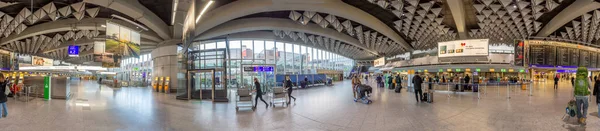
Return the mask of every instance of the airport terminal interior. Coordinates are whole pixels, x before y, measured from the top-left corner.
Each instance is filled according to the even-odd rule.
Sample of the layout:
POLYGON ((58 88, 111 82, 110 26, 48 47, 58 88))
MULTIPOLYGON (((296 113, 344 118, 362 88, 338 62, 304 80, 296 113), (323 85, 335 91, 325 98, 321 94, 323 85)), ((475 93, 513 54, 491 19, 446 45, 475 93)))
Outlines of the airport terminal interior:
POLYGON ((600 0, 0 0, 0 131, 26 131, 45 130, 70 131, 344 131, 600 131, 600 53, 600 0))

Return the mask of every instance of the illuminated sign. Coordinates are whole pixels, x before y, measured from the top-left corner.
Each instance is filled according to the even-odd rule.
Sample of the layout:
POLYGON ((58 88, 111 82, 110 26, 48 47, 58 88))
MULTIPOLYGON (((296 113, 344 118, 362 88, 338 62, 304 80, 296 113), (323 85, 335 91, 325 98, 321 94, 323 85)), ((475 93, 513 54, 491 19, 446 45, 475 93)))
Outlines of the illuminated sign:
POLYGON ((476 71, 479 72, 482 70, 479 68, 477 68, 476 71))
POLYGON ((71 57, 79 57, 79 50, 80 46, 78 45, 69 45, 68 48, 68 56, 71 57))

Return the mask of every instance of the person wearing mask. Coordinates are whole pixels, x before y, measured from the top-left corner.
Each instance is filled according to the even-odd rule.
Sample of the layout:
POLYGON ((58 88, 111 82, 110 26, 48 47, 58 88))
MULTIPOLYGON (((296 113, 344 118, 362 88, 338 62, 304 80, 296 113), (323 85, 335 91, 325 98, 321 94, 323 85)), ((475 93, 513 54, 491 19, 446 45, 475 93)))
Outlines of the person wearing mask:
POLYGON ((382 76, 383 75, 377 75, 376 79, 377 85, 378 87, 382 88, 383 87, 382 76))
POLYGON ((256 93, 255 99, 255 103, 253 109, 256 109, 256 107, 258 103, 258 102, 259 97, 261 101, 265 103, 267 109, 269 105, 268 104, 262 97, 263 93, 261 87, 261 86, 257 78, 254 78, 254 80, 255 90, 254 90, 256 93))
POLYGON ((7 86, 9 82, 9 80, 6 80, 6 79, 2 73, 0 73, 0 114, 1 112, 0 118, 5 117, 7 117, 8 113, 7 108, 7 96, 5 91, 6 91, 7 86))
POLYGON ((287 91, 289 97, 288 101, 289 100, 287 104, 289 105, 293 97, 294 103, 296 100, 296 98, 291 95, 293 90, 292 87, 292 82, 289 76, 286 76, 286 81, 285 83, 287 91))
MULTIPOLYGON (((423 80, 417 73, 413 78, 412 82, 414 85, 415 95, 417 102, 419 102, 421 98, 422 99, 423 95, 422 92, 421 85, 423 81, 423 80)), ((422 102, 424 101, 420 101, 422 102)))
POLYGON ((583 67, 579 67, 576 74, 576 78, 573 78, 576 83, 574 85, 574 90, 573 92, 576 103, 577 115, 580 124, 586 125, 587 111, 589 104, 588 100, 591 93, 589 90, 591 87, 592 82, 587 78, 588 72, 587 68, 583 67))
MULTIPOLYGON (((599 113, 600 111, 600 95, 599 97, 600 93, 600 79, 596 79, 598 78, 595 76, 594 83, 593 95, 596 96, 596 101, 598 108, 599 113)), ((600 113, 598 115, 600 118, 600 113)))
POLYGON ((558 85, 559 78, 557 77, 559 76, 555 76, 554 79, 554 89, 557 89, 558 85))

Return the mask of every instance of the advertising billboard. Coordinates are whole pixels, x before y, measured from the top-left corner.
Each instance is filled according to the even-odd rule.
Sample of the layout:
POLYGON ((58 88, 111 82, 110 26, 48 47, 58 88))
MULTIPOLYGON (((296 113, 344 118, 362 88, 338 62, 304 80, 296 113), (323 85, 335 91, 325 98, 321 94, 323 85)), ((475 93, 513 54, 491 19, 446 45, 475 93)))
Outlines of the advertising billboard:
POLYGON ((102 66, 110 68, 115 67, 120 67, 120 62, 123 57, 132 57, 139 58, 140 54, 140 38, 141 36, 139 32, 111 22, 107 22, 106 33, 106 40, 104 45, 97 43, 94 44, 94 61, 98 62, 102 62, 102 66))
POLYGON ((35 66, 53 66, 53 60, 51 59, 35 56, 33 56, 32 59, 33 59, 32 61, 32 65, 35 66))
POLYGON ((450 57, 471 56, 487 56, 489 53, 489 39, 472 39, 470 40, 459 40, 453 41, 439 42, 438 45, 438 57, 450 57))
POLYGON ((382 58, 379 58, 375 60, 374 61, 374 66, 377 66, 375 67, 380 66, 386 65, 385 64, 385 57, 380 57, 382 58))

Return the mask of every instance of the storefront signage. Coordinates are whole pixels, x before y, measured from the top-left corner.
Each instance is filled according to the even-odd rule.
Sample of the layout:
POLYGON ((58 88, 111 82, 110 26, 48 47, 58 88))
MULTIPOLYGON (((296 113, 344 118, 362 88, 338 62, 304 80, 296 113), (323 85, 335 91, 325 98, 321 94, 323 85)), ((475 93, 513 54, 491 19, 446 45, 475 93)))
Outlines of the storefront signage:
POLYGON ((506 69, 501 69, 501 72, 506 72, 506 69))
POLYGON ((419 72, 423 72, 421 70, 417 70, 419 72))
POLYGON ((426 70, 425 68, 424 72, 428 72, 427 68, 426 70))
POLYGON ((520 69, 522 70, 519 70, 519 72, 524 72, 524 69, 520 69))
POLYGON ((494 69, 489 69, 490 72, 494 72, 496 70, 494 69))
POLYGON ((489 39, 472 39, 470 40, 460 40, 443 42, 439 42, 438 45, 438 57, 448 57, 469 56, 487 56, 489 52, 489 39))
POLYGON ((514 70, 512 69, 507 70, 510 72, 514 72, 514 70))
POLYGON ((462 70, 460 69, 456 69, 456 72, 460 72, 462 70))
POLYGON ((466 72, 470 72, 472 70, 470 68, 466 68, 465 70, 466 72))
POLYGON ((448 73, 449 72, 453 71, 451 69, 447 69, 448 73))
POLYGON ((481 70, 482 69, 478 68, 477 67, 476 72, 480 72, 481 70))
POLYGON ((443 72, 443 69, 439 69, 438 73, 439 72, 443 72))

